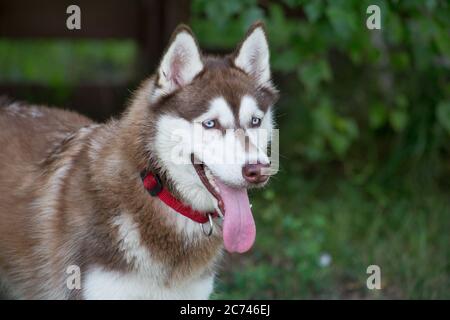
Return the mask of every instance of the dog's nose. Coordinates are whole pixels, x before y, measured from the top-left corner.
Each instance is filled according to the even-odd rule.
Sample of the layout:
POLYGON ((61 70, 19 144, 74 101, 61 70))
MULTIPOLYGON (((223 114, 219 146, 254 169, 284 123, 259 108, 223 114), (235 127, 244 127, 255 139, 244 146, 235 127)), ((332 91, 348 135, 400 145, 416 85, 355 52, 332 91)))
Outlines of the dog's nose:
POLYGON ((252 183, 260 183, 264 182, 268 180, 269 176, 263 174, 262 169, 270 167, 270 164, 264 164, 259 163, 255 164, 247 164, 243 166, 242 171, 243 176, 247 182, 252 183))

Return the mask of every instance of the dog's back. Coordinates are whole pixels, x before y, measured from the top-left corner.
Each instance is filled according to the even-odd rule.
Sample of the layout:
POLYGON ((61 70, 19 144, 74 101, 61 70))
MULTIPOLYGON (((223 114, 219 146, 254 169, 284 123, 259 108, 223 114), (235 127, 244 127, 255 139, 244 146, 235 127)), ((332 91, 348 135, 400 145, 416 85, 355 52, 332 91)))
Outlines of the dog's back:
POLYGON ((33 201, 42 176, 40 166, 51 153, 66 137, 79 128, 92 122, 88 119, 75 113, 62 110, 33 106, 26 106, 16 102, 11 103, 3 99, 0 103, 0 241, 0 281, 4 287, 9 287, 4 276, 10 281, 15 279, 32 278, 37 276, 30 261, 35 253, 37 236, 35 225, 36 221, 34 216, 36 212, 32 209, 33 201))

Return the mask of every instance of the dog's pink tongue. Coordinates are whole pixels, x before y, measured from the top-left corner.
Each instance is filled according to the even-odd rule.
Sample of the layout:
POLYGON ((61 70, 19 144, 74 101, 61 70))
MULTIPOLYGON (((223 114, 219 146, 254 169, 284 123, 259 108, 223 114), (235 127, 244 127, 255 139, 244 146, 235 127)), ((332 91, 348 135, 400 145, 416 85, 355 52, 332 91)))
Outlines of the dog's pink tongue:
POLYGON ((246 189, 237 189, 229 187, 218 180, 215 180, 219 188, 221 197, 224 203, 225 212, 224 212, 223 235, 224 244, 227 251, 242 253, 248 251, 252 246, 255 240, 256 233, 256 229, 250 206, 248 195, 246 189))

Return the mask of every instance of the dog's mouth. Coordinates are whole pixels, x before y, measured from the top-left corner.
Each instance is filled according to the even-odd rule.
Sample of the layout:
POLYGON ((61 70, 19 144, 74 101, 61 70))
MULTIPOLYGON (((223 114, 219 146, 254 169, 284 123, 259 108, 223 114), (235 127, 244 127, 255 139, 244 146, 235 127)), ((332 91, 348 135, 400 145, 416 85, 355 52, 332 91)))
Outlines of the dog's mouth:
POLYGON ((221 197, 219 188, 216 183, 215 179, 210 170, 206 165, 202 163, 195 159, 192 154, 191 160, 194 167, 201 181, 205 187, 217 201, 217 206, 221 214, 225 215, 225 210, 223 201, 221 197))
POLYGON ((199 177, 204 186, 208 191, 216 200, 217 209, 223 214, 223 236, 225 248, 230 252, 237 252, 242 253, 248 251, 252 246, 255 240, 256 233, 256 229, 252 213, 246 188, 239 188, 231 187, 213 175, 212 171, 203 163, 195 159, 194 155, 191 155, 191 162, 199 177))

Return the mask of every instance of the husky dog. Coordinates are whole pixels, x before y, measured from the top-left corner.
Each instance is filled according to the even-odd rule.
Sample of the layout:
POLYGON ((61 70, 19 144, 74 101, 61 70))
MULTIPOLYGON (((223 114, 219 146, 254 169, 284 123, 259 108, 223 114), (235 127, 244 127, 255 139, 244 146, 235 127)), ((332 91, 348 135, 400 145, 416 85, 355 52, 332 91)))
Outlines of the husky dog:
POLYGON ((272 108, 277 98, 277 92, 271 81, 268 44, 263 24, 255 23, 234 53, 221 57, 202 55, 190 29, 182 24, 176 29, 155 74, 141 84, 120 119, 98 124, 74 112, 0 101, 0 282, 9 298, 30 299, 207 299, 213 290, 213 282, 223 248, 230 252, 245 252, 254 244, 256 230, 246 189, 266 185, 270 174, 268 154, 263 146, 254 143, 255 130, 273 131, 272 108), (216 161, 220 153, 227 155, 233 152, 238 155, 232 162, 216 161), (224 152, 217 152, 216 144, 222 144, 224 152), (245 134, 236 134, 237 128, 245 134))

